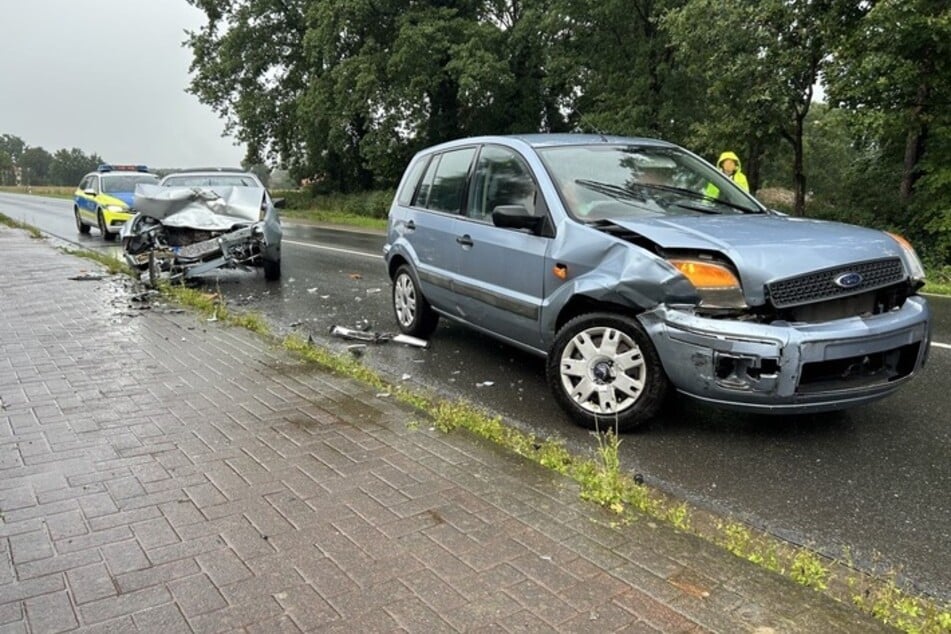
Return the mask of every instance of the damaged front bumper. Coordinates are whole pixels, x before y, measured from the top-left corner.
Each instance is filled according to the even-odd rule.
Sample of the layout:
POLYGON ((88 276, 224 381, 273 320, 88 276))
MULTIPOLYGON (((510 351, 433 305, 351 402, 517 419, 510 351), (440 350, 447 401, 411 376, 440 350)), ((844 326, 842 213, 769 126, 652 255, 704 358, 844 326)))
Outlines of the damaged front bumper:
POLYGON ((727 409, 765 413, 788 414, 839 410, 877 400, 888 395, 921 369, 926 360, 930 338, 930 315, 927 303, 921 297, 911 296, 900 309, 869 317, 855 317, 813 324, 767 324, 705 318, 689 312, 662 305, 638 316, 657 349, 668 377, 678 391, 695 399, 727 409))
POLYGON ((187 279, 200 276, 217 269, 254 264, 269 246, 261 223, 256 223, 209 239, 181 246, 155 246, 134 254, 126 252, 126 258, 131 267, 148 270, 151 281, 158 279, 187 279))

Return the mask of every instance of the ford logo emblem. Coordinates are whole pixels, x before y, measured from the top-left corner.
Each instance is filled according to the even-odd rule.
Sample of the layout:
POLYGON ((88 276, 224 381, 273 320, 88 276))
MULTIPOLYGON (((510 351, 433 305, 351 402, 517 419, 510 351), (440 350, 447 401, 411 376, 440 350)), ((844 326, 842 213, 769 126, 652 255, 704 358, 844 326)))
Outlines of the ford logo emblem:
POLYGON ((862 283, 863 279, 862 275, 856 272, 847 272, 841 274, 834 278, 834 283, 840 287, 847 289, 854 288, 862 283))

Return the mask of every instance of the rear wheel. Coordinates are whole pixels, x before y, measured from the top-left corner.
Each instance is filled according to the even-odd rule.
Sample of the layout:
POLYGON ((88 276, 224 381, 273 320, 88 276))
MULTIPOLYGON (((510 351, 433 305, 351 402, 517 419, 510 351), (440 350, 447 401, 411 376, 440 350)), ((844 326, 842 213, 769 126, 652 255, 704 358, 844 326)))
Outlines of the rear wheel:
POLYGON ((79 233, 85 235, 90 233, 90 227, 82 222, 81 216, 78 207, 74 207, 74 215, 77 229, 79 233))
POLYGON ((610 313, 592 313, 576 317, 563 326, 558 333, 547 361, 547 376, 549 385, 558 403, 582 426, 592 429, 628 431, 644 425, 660 409, 668 388, 668 380, 652 343, 637 321, 627 316, 610 313))
POLYGON ((102 237, 106 241, 114 241, 116 238, 116 234, 111 233, 108 231, 104 216, 101 210, 97 213, 97 219, 98 227, 102 237))
POLYGON ((404 334, 425 338, 432 334, 438 323, 438 315, 431 307, 420 291, 418 283, 409 266, 405 264, 399 267, 393 280, 392 293, 392 301, 394 312, 399 328, 404 334))

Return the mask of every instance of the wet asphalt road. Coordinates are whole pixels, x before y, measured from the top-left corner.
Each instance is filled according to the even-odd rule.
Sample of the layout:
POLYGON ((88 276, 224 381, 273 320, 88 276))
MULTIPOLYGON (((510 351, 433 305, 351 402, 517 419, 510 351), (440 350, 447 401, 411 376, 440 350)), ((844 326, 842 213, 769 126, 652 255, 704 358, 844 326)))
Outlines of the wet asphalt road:
MULTIPOLYGON (((951 435, 948 415, 951 359, 951 299, 931 298, 935 315, 934 342, 927 367, 920 376, 889 399, 840 414, 810 417, 761 417, 725 413, 677 401, 645 431, 623 436, 621 447, 623 468, 642 474, 648 483, 710 510, 765 528, 782 538, 807 545, 834 556, 849 555, 859 566, 898 572, 918 589, 951 600, 951 435)), ((221 289, 232 306, 260 312, 277 332, 311 335, 323 345, 343 352, 354 343, 329 336, 331 325, 353 326, 366 319, 375 331, 395 332, 378 236, 285 225, 284 279, 278 284, 266 284, 260 272, 228 271, 206 281, 206 287, 221 289)), ((426 350, 393 343, 367 345, 362 358, 366 364, 397 382, 403 380, 440 395, 463 398, 491 409, 515 425, 540 435, 562 437, 575 452, 591 452, 596 445, 589 433, 573 425, 554 403, 546 386, 542 361, 443 320, 426 350)), ((87 247, 115 251, 95 234, 77 241, 69 201, 0 194, 0 212, 87 247)))

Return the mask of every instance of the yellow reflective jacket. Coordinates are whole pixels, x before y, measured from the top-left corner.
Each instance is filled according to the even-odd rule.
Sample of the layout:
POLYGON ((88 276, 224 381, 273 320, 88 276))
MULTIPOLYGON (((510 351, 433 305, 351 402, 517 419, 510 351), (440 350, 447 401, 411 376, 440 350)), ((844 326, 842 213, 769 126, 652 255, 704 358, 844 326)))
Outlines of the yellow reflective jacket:
MULTIPOLYGON (((720 156, 717 162, 717 167, 721 168, 723 162, 729 159, 734 161, 736 165, 736 169, 730 178, 735 184, 748 193, 749 187, 747 179, 745 175, 741 170, 741 164, 738 156, 733 151, 724 151, 720 156)), ((718 196, 720 190, 712 183, 708 183, 704 191, 707 196, 714 198, 718 196)))

